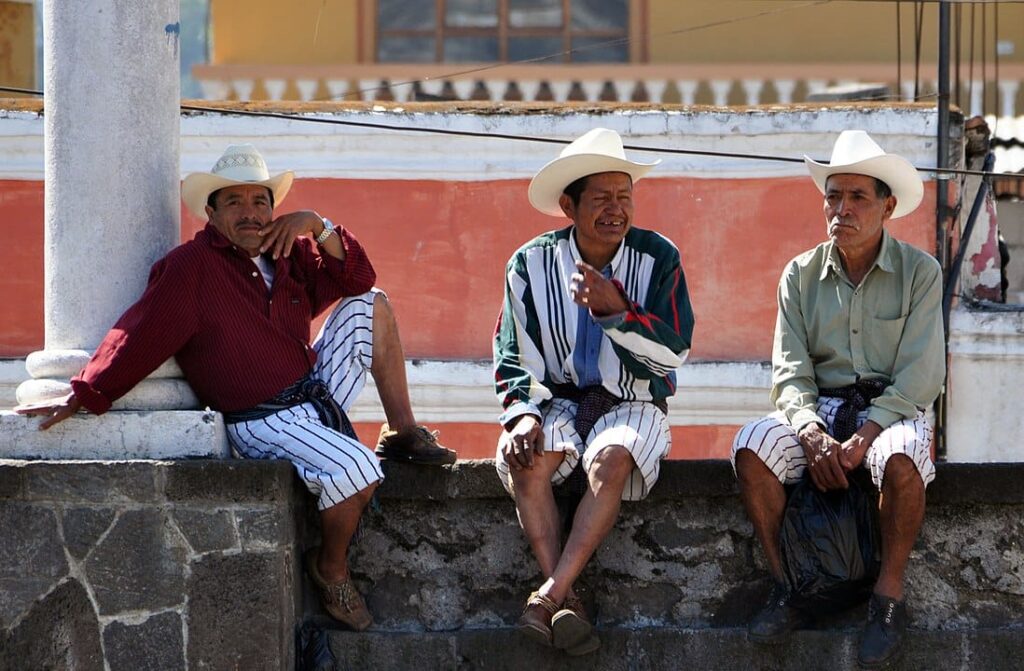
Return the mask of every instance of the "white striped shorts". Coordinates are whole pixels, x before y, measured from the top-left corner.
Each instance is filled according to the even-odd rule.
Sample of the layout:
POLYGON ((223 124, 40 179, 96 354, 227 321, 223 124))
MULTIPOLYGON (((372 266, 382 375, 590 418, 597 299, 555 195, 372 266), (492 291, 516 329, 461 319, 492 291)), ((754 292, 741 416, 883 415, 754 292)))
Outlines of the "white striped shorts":
MULTIPOLYGON (((794 430, 788 424, 782 412, 777 412, 747 424, 737 434, 733 445, 731 459, 735 470, 736 453, 741 449, 751 449, 784 484, 791 484, 801 480, 807 465, 805 454, 794 430)), ((863 466, 869 470, 875 486, 880 489, 887 461, 893 454, 904 454, 912 460, 926 486, 935 478, 935 468, 930 455, 933 431, 923 412, 919 411, 915 418, 901 420, 883 430, 866 452, 863 466)), ((816 414, 826 423, 828 432, 832 435, 835 416, 843 400, 832 397, 819 397, 816 414)), ((868 410, 858 413, 857 424, 858 428, 866 421, 868 410)))
MULTIPOLYGON (((370 449, 358 442, 322 424, 313 405, 305 403, 257 420, 229 425, 226 430, 232 446, 241 457, 257 459, 285 459, 292 462, 309 491, 318 497, 318 509, 324 510, 338 504, 384 478, 378 459, 370 449)), ((347 412, 364 384, 366 374, 372 363, 372 320, 374 299, 379 290, 374 289, 365 294, 347 298, 339 303, 326 321, 313 345, 318 355, 312 374, 326 383, 340 406, 347 412)))
MULTIPOLYGON (((618 404, 596 421, 584 445, 573 425, 577 404, 566 399, 554 398, 543 411, 542 431, 545 452, 563 452, 563 461, 552 475, 552 484, 557 485, 565 481, 582 457, 584 470, 588 472, 596 456, 605 448, 611 446, 622 446, 631 454, 635 465, 623 491, 622 500, 637 501, 645 498, 658 479, 661 460, 667 456, 671 447, 671 437, 666 415, 651 403, 628 401, 618 404)), ((510 468, 498 448, 495 465, 502 483, 511 495, 512 491, 510 468)))

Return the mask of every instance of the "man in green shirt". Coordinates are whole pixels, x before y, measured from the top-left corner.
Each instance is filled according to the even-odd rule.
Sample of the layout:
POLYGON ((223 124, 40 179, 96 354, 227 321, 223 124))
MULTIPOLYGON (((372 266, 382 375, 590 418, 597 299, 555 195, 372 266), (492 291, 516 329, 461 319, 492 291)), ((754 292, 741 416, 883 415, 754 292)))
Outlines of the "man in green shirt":
POLYGON ((869 619, 859 645, 858 660, 863 668, 877 668, 889 662, 899 650, 907 618, 903 594, 904 570, 923 518, 926 486, 935 476, 930 454, 932 430, 922 411, 936 399, 944 378, 945 357, 941 308, 942 269, 933 257, 887 234, 885 222, 912 212, 922 200, 923 186, 915 168, 904 158, 885 153, 864 131, 844 131, 837 140, 828 165, 805 159, 815 183, 823 193, 828 240, 792 260, 783 272, 778 291, 778 314, 773 349, 773 382, 771 397, 778 411, 741 428, 733 447, 733 460, 744 506, 763 549, 775 584, 769 603, 749 624, 750 639, 766 643, 805 623, 806 615, 792 606, 783 578, 779 536, 786 498, 783 485, 795 483, 807 474, 820 491, 847 488, 847 473, 863 465, 881 492, 880 518, 882 535, 881 571, 869 604, 869 619))

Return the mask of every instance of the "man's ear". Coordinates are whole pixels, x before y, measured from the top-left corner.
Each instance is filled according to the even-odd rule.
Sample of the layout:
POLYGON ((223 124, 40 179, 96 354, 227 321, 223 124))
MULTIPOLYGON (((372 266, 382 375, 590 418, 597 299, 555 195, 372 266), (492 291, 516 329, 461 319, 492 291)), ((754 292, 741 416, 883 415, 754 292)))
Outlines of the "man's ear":
POLYGON ((570 219, 574 219, 575 211, 576 207, 571 197, 564 193, 559 198, 559 205, 566 217, 570 219))
POLYGON ((897 204, 897 200, 895 196, 890 195, 886 199, 883 212, 883 221, 891 218, 897 204))
POLYGON ((212 214, 214 213, 214 209, 212 208, 208 205, 206 205, 204 209, 207 215, 208 220, 212 219, 212 214))

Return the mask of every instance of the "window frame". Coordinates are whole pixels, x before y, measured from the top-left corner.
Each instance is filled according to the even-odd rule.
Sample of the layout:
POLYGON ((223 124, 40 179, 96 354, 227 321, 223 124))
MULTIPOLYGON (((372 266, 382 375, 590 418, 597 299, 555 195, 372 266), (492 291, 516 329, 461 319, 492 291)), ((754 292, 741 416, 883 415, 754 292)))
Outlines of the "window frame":
MULTIPOLYGON (((444 16, 445 0, 434 0, 437 20, 432 29, 397 29, 382 31, 378 24, 378 0, 360 0, 361 28, 360 61, 366 63, 388 63, 378 60, 377 48, 380 37, 434 37, 434 58, 430 63, 445 63, 444 57, 444 37, 498 37, 498 60, 492 62, 507 63, 509 39, 519 37, 561 37, 562 51, 568 52, 571 48, 572 39, 578 37, 591 37, 611 39, 628 38, 627 63, 647 62, 646 23, 648 0, 627 0, 628 24, 624 30, 608 29, 581 30, 571 28, 571 0, 562 0, 562 25, 558 27, 536 27, 514 28, 508 25, 508 0, 497 0, 498 25, 494 27, 450 27, 445 25, 444 16)), ((570 60, 571 54, 565 53, 562 60, 544 61, 551 64, 570 64, 579 62, 570 60)))

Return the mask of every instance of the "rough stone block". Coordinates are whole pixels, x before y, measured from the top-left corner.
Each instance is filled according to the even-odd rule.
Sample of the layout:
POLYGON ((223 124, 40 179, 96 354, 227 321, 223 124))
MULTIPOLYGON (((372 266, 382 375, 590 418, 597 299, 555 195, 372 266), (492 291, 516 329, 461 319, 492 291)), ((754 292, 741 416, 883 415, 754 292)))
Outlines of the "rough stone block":
POLYGON ((25 496, 24 489, 24 466, 26 462, 15 460, 0 460, 0 500, 24 500, 25 496))
POLYGON ((155 481, 161 465, 151 462, 32 462, 25 466, 25 483, 26 495, 29 500, 50 501, 65 503, 95 503, 109 505, 117 503, 146 503, 158 501, 160 495, 155 481))
POLYGON ((198 509, 176 508, 173 515, 179 529, 187 541, 193 552, 202 554, 213 551, 220 551, 237 548, 239 543, 234 524, 234 519, 231 511, 219 510, 207 511, 198 509))
POLYGON ((297 534, 294 508, 277 506, 240 509, 235 511, 236 524, 243 549, 263 550, 277 548, 293 544, 296 540, 297 534))
POLYGON ((330 646, 337 660, 335 669, 428 669, 441 671, 456 669, 452 637, 434 634, 367 632, 357 633, 338 630, 330 632, 330 646))
POLYGON ((115 510, 107 508, 91 508, 83 507, 70 509, 64 512, 62 526, 66 547, 73 557, 80 560, 84 558, 104 532, 109 529, 115 517, 115 510))
POLYGON ((0 505, 0 527, 3 531, 0 537, 0 625, 6 626, 24 613, 33 602, 48 591, 67 574, 68 568, 54 513, 51 509, 41 506, 5 502, 0 505))
POLYGON ((140 624, 129 624, 114 622, 108 624, 103 633, 104 645, 109 671, 184 671, 186 666, 185 662, 182 623, 180 616, 173 612, 166 612, 149 618, 140 624))
POLYGON ((484 630, 462 630, 456 638, 456 652, 460 669, 552 671, 593 671, 597 669, 612 671, 625 671, 632 668, 632 660, 628 650, 630 631, 621 629, 598 629, 597 634, 601 642, 600 648, 595 652, 584 656, 572 657, 559 650, 526 640, 513 628, 484 630))
POLYGON ((255 503, 288 502, 305 490, 294 473, 294 468, 289 462, 281 460, 258 460, 231 459, 227 460, 187 460, 172 462, 165 467, 166 479, 164 490, 167 499, 176 502, 255 503))
POLYGON ((291 558, 284 552, 267 552, 230 555, 209 554, 194 562, 188 585, 188 658, 190 667, 201 669, 245 669, 249 671, 277 671, 289 669, 293 653, 295 618, 291 558))
POLYGON ((114 615, 127 611, 154 611, 181 606, 184 600, 185 568, 188 556, 183 540, 168 520, 166 511, 150 508, 138 510, 128 510, 122 513, 110 531, 85 562, 85 570, 97 602, 101 615, 114 615))
POLYGON ((76 580, 68 580, 35 604, 15 628, 6 632, 0 631, 0 671, 18 671, 50 669, 104 669, 104 659, 101 645, 98 620, 84 588, 76 580))

